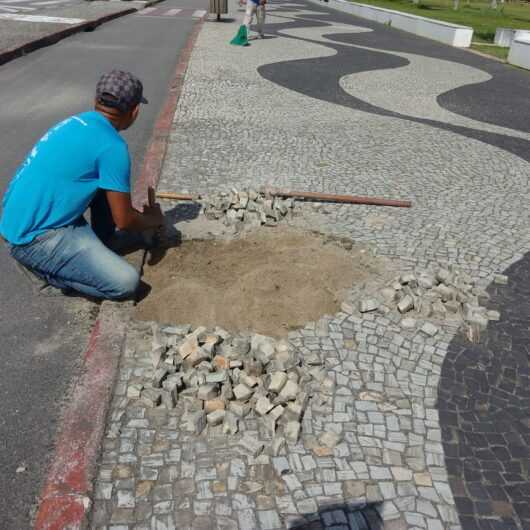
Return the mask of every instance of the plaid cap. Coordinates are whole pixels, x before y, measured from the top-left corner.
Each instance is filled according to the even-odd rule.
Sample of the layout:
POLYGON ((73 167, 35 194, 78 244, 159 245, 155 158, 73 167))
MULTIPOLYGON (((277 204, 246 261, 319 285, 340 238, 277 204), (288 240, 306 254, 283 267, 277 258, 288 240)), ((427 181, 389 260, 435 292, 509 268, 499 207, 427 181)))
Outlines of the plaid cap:
POLYGON ((119 70, 114 70, 101 76, 96 87, 96 100, 103 105, 117 109, 123 112, 127 112, 140 103, 148 103, 147 99, 143 96, 143 86, 140 80, 131 73, 119 70))

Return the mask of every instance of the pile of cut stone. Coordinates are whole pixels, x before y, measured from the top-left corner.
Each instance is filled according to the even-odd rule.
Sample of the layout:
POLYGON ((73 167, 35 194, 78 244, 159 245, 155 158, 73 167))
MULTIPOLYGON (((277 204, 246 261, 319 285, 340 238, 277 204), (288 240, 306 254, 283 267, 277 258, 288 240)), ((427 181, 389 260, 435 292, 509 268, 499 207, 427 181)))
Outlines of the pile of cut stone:
MULTIPOLYGON (((469 339, 474 342, 478 341, 482 330, 486 329, 489 320, 499 320, 500 315, 497 311, 489 310, 485 307, 490 297, 485 290, 477 286, 471 276, 466 273, 457 271, 454 267, 445 268, 439 267, 434 272, 408 273, 403 274, 396 278, 388 285, 380 290, 377 297, 361 299, 359 303, 359 311, 363 313, 381 309, 388 311, 397 309, 398 313, 402 315, 401 326, 405 329, 415 329, 417 325, 415 316, 423 319, 463 321, 466 325, 466 332, 469 339)), ((425 322, 420 330, 429 336, 435 336, 439 329, 430 322, 425 322)), ((498 274, 493 280, 498 283, 504 283, 506 277, 498 274)), ((347 304, 343 304, 343 309, 347 310, 352 308, 347 304)))
POLYGON ((223 220, 226 226, 233 226, 240 229, 245 227, 252 228, 262 226, 276 226, 278 222, 292 212, 295 204, 294 199, 283 199, 251 189, 237 191, 234 187, 230 192, 220 192, 214 195, 201 197, 204 215, 209 219, 223 220))
MULTIPOLYGON (((311 397, 321 406, 333 395, 334 381, 327 377, 318 354, 302 355, 294 350, 288 342, 257 334, 249 336, 233 336, 221 328, 209 331, 203 326, 192 331, 191 326, 163 326, 152 324, 153 342, 150 354, 153 367, 152 381, 131 381, 126 392, 129 399, 139 399, 140 404, 151 407, 161 406, 170 409, 182 404, 184 411, 182 418, 186 431, 199 435, 206 427, 219 429, 223 434, 235 434, 244 427, 243 418, 257 418, 274 443, 280 445, 286 441, 296 443, 300 434, 303 415, 311 397)), ((259 451, 252 448, 252 439, 244 438, 242 442, 254 453, 259 451)), ((332 443, 334 437, 327 434, 324 438, 325 443, 332 443)))

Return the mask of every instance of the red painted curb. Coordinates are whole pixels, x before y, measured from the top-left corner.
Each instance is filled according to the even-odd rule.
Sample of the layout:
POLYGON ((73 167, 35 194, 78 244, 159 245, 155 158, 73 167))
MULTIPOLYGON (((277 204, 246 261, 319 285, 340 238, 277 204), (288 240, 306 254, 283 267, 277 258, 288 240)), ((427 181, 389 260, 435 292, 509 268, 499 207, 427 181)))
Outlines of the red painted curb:
POLYGON ((41 38, 34 40, 17 47, 0 52, 0 65, 4 64, 14 59, 44 47, 54 44, 67 37, 85 30, 92 30, 104 23, 129 14, 137 12, 137 8, 128 8, 128 9, 109 14, 98 18, 87 21, 45 36, 41 38))
POLYGON ((104 433, 105 421, 120 355, 125 335, 125 323, 118 318, 112 305, 104 303, 91 335, 84 357, 84 371, 76 385, 71 402, 62 419, 53 457, 41 498, 34 528, 38 530, 68 530, 81 529, 85 525, 91 504, 90 497, 101 440, 104 433))
POLYGON ((159 181, 167 149, 167 145, 176 109, 182 90, 192 50, 205 21, 204 17, 195 24, 185 46, 181 51, 173 79, 170 83, 168 95, 154 126, 152 137, 145 154, 140 174, 137 178, 132 196, 132 201, 135 208, 141 211, 147 202, 147 191, 148 187, 156 188, 159 181))
MULTIPOLYGON (((84 357, 85 371, 76 385, 72 401, 63 418, 47 479, 42 492, 34 530, 79 530, 85 528, 88 522, 97 459, 99 452, 120 355, 125 335, 125 324, 112 309, 112 304, 104 303, 91 335, 84 357)), ((152 137, 144 159, 142 171, 136 183, 134 195, 137 204, 142 205, 147 201, 147 185, 155 187, 159 180, 172 122, 193 47, 204 21, 200 20, 194 27, 185 47, 181 53, 167 99, 155 124, 152 137)))

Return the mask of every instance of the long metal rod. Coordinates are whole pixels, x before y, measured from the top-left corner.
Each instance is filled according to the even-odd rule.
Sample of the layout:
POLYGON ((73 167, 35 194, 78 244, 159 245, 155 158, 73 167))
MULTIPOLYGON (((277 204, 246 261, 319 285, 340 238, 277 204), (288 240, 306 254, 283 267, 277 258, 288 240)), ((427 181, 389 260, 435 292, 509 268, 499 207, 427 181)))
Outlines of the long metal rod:
POLYGON ((342 195, 321 193, 319 192, 304 192, 279 190, 270 192, 272 195, 290 198, 297 198, 324 202, 358 204, 384 206, 409 208, 412 204, 408 201, 362 196, 342 195))
MULTIPOLYGON (((398 200, 373 197, 344 195, 330 194, 315 192, 306 192, 279 190, 265 190, 266 193, 272 196, 287 198, 294 198, 324 202, 357 204, 383 206, 408 208, 412 206, 411 201, 398 200)), ((173 193, 174 192, 157 192, 157 197, 163 199, 187 201, 196 201, 199 197, 196 195, 173 193)))

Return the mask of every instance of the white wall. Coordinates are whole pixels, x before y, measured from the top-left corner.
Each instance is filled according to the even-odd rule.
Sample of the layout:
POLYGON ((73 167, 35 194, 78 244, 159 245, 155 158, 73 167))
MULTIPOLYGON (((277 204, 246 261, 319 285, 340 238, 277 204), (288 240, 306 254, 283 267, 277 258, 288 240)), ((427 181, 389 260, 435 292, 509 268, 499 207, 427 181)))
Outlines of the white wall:
POLYGON ((530 70, 530 36, 523 36, 521 37, 515 37, 510 48, 508 59, 508 63, 530 70))
MULTIPOLYGON (((470 47, 474 29, 469 27, 457 25, 445 22, 396 11, 358 3, 350 2, 346 0, 329 0, 328 6, 343 12, 354 14, 354 15, 381 23, 390 25, 395 28, 444 43, 456 47, 470 47)), ((314 3, 321 4, 320 0, 310 0, 314 3)))

